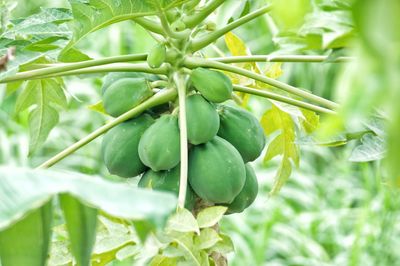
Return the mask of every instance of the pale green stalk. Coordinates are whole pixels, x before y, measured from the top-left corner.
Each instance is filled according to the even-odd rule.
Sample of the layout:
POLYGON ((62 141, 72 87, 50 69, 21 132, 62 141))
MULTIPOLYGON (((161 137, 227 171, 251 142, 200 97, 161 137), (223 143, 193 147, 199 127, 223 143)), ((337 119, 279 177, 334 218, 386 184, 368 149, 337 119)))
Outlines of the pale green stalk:
POLYGON ((123 122, 136 116, 148 109, 155 106, 160 105, 167 102, 172 100, 176 97, 177 93, 175 89, 169 89, 160 92, 134 108, 94 131, 87 136, 72 145, 59 153, 45 162, 36 168, 48 168, 52 166, 60 161, 66 157, 92 141, 112 128, 123 122))
POLYGON ((184 62, 185 66, 192 69, 194 68, 201 67, 212 68, 226 71, 238 74, 267 84, 303 98, 317 103, 330 109, 336 109, 340 106, 338 104, 331 101, 302 90, 290 85, 274 79, 252 72, 238 67, 222 63, 215 61, 208 60, 200 58, 186 58, 184 62))

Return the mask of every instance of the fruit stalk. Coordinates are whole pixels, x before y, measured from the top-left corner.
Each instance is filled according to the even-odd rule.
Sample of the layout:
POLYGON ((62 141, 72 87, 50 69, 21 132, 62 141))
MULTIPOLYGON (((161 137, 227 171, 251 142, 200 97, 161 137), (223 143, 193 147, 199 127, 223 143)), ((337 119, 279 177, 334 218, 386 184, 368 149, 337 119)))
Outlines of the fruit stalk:
POLYGON ((174 76, 174 80, 177 87, 178 92, 179 104, 179 114, 180 136, 181 162, 180 165, 180 177, 178 203, 178 208, 184 208, 185 204, 186 194, 188 179, 188 155, 187 132, 186 109, 186 83, 185 79, 186 79, 184 75, 177 72, 174 76))
POLYGON ((328 61, 329 56, 319 55, 251 55, 247 56, 237 56, 225 57, 211 58, 209 59, 223 63, 236 63, 259 62, 294 62, 315 63, 323 62, 330 63, 338 63, 351 62, 355 60, 355 57, 346 56, 338 57, 328 61))
POLYGON ((172 89, 167 90, 159 93, 150 98, 146 101, 137 106, 108 123, 94 131, 90 134, 85 137, 67 148, 45 162, 36 168, 48 168, 52 166, 71 154, 114 127, 123 122, 143 112, 149 108, 165 103, 172 100, 176 97, 176 90, 172 89))
POLYGON ((187 57, 185 60, 184 65, 189 68, 193 69, 194 68, 201 67, 212 68, 230 72, 251 78, 252 79, 262 82, 285 91, 294 95, 296 95, 308 100, 312 101, 333 110, 339 108, 339 105, 336 103, 313 94, 290 85, 274 79, 234 66, 218 62, 200 58, 191 58, 187 57))

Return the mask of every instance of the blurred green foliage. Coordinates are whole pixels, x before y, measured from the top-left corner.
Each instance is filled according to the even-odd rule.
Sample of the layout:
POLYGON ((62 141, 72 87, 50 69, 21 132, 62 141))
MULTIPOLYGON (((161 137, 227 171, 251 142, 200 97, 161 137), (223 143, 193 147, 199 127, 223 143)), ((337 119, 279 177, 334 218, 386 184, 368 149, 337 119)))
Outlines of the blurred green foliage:
MULTIPOLYGON (((355 143, 351 143, 343 148, 332 148, 309 146, 302 146, 302 165, 276 197, 268 197, 276 167, 273 163, 257 170, 261 186, 259 196, 254 205, 242 214, 230 215, 223 220, 222 231, 233 238, 237 251, 229 259, 232 265, 332 266, 337 265, 387 266, 400 264, 400 255, 397 249, 400 243, 400 218, 398 193, 384 183, 387 173, 380 162, 356 164, 347 161, 355 143)), ((0 95, 0 164, 35 166, 103 124, 108 119, 88 109, 88 105, 96 103, 100 99, 101 75, 89 79, 67 78, 70 104, 69 111, 61 113, 61 122, 51 134, 44 148, 33 157, 28 158, 27 113, 19 114, 15 122, 8 117, 16 117, 13 107, 18 91, 7 97, 1 90, 0 95)), ((354 75, 361 71, 362 76, 373 73, 378 77, 370 79, 358 76, 363 82, 344 80, 349 74, 344 65, 336 64, 294 63, 284 65, 284 80, 292 85, 312 90, 317 94, 327 98, 338 98, 337 88, 351 90, 347 112, 351 114, 356 106, 359 113, 369 110, 373 97, 380 96, 379 76, 391 66, 398 65, 398 60, 386 65, 386 53, 380 57, 384 66, 372 63, 372 70, 380 70, 375 72, 364 65, 375 57, 377 52, 386 49, 381 40, 380 30, 386 25, 377 25, 367 20, 364 31, 372 33, 363 35, 369 41, 356 44, 359 57, 369 53, 370 58, 359 63, 366 68, 352 69, 354 75), (379 82, 375 87, 363 87, 366 81, 379 82), (365 107, 360 100, 369 97, 365 107)), ((131 22, 123 22, 94 33, 79 44, 79 48, 93 57, 100 57, 148 51, 155 41, 142 29, 131 22)), ((267 54, 276 50, 277 44, 271 41, 275 34, 269 19, 261 18, 237 30, 237 34, 245 40, 253 54, 267 54)), ((76 170, 84 173, 108 175, 100 157, 100 138, 61 162, 57 167, 76 170)), ((21 17, 37 12, 40 7, 58 7, 67 6, 67 0, 18 0, 12 16, 21 17)), ((300 10, 287 27, 297 27, 308 7, 300 10)), ((313 1, 347 5, 351 1, 313 1)), ((283 6, 278 12, 290 17, 283 6)), ((119 266, 132 264, 115 262, 109 265, 119 266)), ((373 19, 385 19, 381 12, 373 19)), ((393 48, 397 57, 400 51, 393 48)), ((223 16, 216 21, 224 21, 223 16)), ((210 55, 216 52, 210 49, 210 55)), ((364 1, 357 1, 361 6, 364 1)), ((398 128, 399 123, 392 127, 398 128)))

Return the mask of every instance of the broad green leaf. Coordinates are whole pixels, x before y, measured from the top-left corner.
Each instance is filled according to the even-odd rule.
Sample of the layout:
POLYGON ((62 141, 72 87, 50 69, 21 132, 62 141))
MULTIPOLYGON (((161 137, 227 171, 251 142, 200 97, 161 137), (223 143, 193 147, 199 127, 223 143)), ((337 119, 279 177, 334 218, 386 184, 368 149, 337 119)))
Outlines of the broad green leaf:
POLYGON ((30 110, 29 120, 30 138, 30 153, 32 153, 42 146, 50 132, 57 124, 59 120, 59 116, 56 107, 61 108, 66 108, 67 102, 62 85, 55 79, 44 79, 42 80, 36 80, 28 81, 23 91, 19 96, 16 105, 16 112, 20 112, 33 106, 33 110, 30 110))
POLYGON ((278 133, 275 137, 269 144, 264 159, 264 163, 266 163, 281 154, 282 159, 276 175, 274 184, 270 194, 276 194, 287 180, 292 170, 292 161, 297 167, 299 163, 299 151, 298 146, 295 142, 295 125, 290 115, 273 105, 271 109, 264 114, 261 120, 261 124, 263 127, 266 135, 270 135, 278 131, 278 133))
POLYGON ((71 41, 64 50, 64 52, 68 51, 71 48, 79 41, 90 33, 115 23, 143 16, 156 14, 159 8, 166 9, 183 2, 182 0, 146 0, 142 1, 132 0, 88 0, 84 1, 80 0, 68 0, 71 6, 74 19, 72 26, 72 28, 74 35, 71 41))
POLYGON ((222 240, 214 229, 210 228, 206 228, 201 230, 200 235, 195 238, 195 242, 196 246, 200 249, 208 249, 213 247, 218 241, 222 240))
POLYGON ((364 162, 378 160, 382 159, 386 156, 386 152, 387 152, 385 143, 384 139, 378 136, 371 134, 365 134, 361 140, 362 144, 355 147, 350 156, 349 160, 355 162, 364 162))
POLYGON ((63 210, 64 217, 68 231, 72 252, 78 265, 85 266, 85 265, 89 266, 90 264, 91 256, 96 236, 97 214, 97 209, 92 208, 85 205, 73 197, 67 194, 63 194, 59 196, 61 209, 63 210))
MULTIPOLYGON (((41 266, 46 265, 51 235, 52 211, 52 202, 50 201, 27 215, 13 226, 0 232, 0 259, 3 266, 20 266, 24 265, 35 266, 41 266)), ((9 199, 1 197, 3 202, 3 200, 9 200, 9 199)))
POLYGON ((41 170, 7 167, 0 167, 0 174, 1 178, 0 189, 0 230, 4 229, 16 222, 28 212, 41 206, 51 198, 56 195, 62 193, 68 193, 79 200, 112 216, 129 220, 146 220, 153 223, 157 226, 162 226, 171 212, 175 209, 177 201, 175 196, 171 194, 162 192, 152 191, 131 187, 125 183, 113 182, 97 177, 62 171, 41 170))
POLYGON ((195 218, 191 212, 186 209, 180 209, 173 215, 172 215, 168 221, 166 229, 167 231, 186 232, 194 232, 199 233, 199 226, 195 218))
POLYGON ((199 212, 197 216, 197 221, 200 228, 204 228, 213 226, 218 223, 223 216, 227 209, 227 207, 219 206, 215 206, 213 207, 209 207, 199 212))
MULTIPOLYGON (((0 74, 0 81, 7 77, 16 74, 19 70, 20 65, 27 64, 36 60, 42 57, 45 54, 38 52, 23 50, 21 50, 17 47, 16 53, 19 55, 12 60, 7 63, 7 67, 6 71, 1 71, 0 74)), ((0 49, 0 57, 6 54, 7 53, 7 49, 0 49)))

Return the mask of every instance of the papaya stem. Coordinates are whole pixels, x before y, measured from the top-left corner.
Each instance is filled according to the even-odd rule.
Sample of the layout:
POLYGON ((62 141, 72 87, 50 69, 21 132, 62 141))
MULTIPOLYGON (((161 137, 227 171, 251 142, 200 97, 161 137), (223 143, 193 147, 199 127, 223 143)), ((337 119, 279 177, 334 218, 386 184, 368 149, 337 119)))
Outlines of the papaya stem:
POLYGON ((332 60, 328 60, 329 56, 317 55, 252 55, 250 56, 236 56, 226 57, 208 58, 211 60, 217 61, 223 63, 235 63, 258 62, 299 62, 310 63, 319 62, 334 63, 351 62, 356 58, 347 56, 338 57, 332 60))
POLYGON ((112 128, 123 122, 136 116, 140 114, 149 108, 159 105, 163 104, 172 100, 178 95, 175 89, 167 89, 169 90, 164 90, 156 94, 144 102, 123 114, 116 118, 110 122, 97 129, 85 137, 75 143, 54 156, 36 168, 48 168, 52 166, 62 160, 66 157, 92 141, 112 128))
POLYGON ((217 69, 230 72, 251 78, 252 79, 262 82, 285 91, 292 94, 317 103, 323 106, 333 110, 339 108, 339 105, 336 103, 308 92, 274 79, 234 66, 222 63, 215 61, 208 60, 201 58, 192 58, 186 57, 184 63, 184 65, 189 68, 204 67, 217 69))
MULTIPOLYGON (((166 66, 158 68, 153 69, 149 67, 146 63, 142 64, 120 63, 114 63, 112 64, 102 65, 77 69, 71 68, 74 70, 63 71, 62 66, 47 67, 47 68, 28 71, 18 73, 13 76, 8 77, 0 81, 0 83, 7 83, 22 80, 27 80, 49 78, 63 76, 75 75, 90 74, 100 73, 117 72, 142 72, 156 74, 166 74, 167 70, 166 66), (54 69, 58 69, 58 71, 54 71, 54 69)), ((66 66, 69 67, 69 65, 66 66)))
POLYGON ((226 1, 224 0, 212 0, 199 12, 191 16, 185 17, 184 16, 183 21, 187 27, 192 28, 196 26, 202 22, 204 20, 221 5, 226 1))
POLYGON ((302 108, 319 113, 333 114, 337 114, 336 112, 326 108, 318 106, 305 102, 281 95, 267 91, 247 87, 238 85, 233 85, 233 90, 254 95, 259 96, 273 100, 285 103, 302 108))
POLYGON ((272 6, 273 5, 269 5, 261 8, 254 12, 250 13, 249 14, 226 25, 226 26, 211 33, 206 35, 204 35, 196 39, 194 39, 191 45, 191 51, 194 52, 200 50, 224 35, 230 31, 266 13, 270 11, 272 6))
POLYGON ((156 22, 142 17, 137 17, 132 20, 141 26, 145 29, 157 34, 161 35, 165 37, 165 34, 162 27, 156 22))
POLYGON ((128 55, 109 57, 100 59, 96 59, 79 62, 71 63, 66 63, 46 64, 44 68, 27 71, 21 72, 13 76, 8 77, 0 81, 0 83, 4 83, 14 81, 28 79, 39 76, 54 74, 59 72, 63 72, 97 66, 115 63, 125 62, 142 61, 146 61, 147 57, 147 54, 132 54, 128 55))
POLYGON ((180 150, 181 154, 180 173, 180 180, 178 200, 178 208, 184 209, 187 190, 188 176, 188 149, 187 132, 186 109, 186 79, 184 74, 180 73, 175 73, 173 77, 178 91, 179 107, 179 115, 180 137, 180 150))

